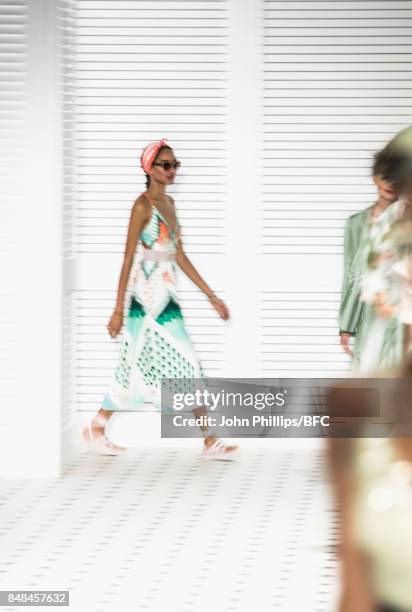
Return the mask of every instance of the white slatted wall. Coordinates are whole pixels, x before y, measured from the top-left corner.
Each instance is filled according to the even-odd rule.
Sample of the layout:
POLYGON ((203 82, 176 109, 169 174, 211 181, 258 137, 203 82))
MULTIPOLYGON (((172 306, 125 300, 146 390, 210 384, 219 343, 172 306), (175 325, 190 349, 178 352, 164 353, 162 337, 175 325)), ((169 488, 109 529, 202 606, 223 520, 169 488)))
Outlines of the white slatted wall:
POLYGON ((374 203, 375 191, 370 176, 371 155, 400 129, 412 122, 412 89, 410 83, 412 64, 412 3, 408 1, 382 0, 283 1, 265 0, 262 26, 263 74, 261 197, 261 229, 260 251, 269 270, 271 282, 261 287, 261 365, 267 375, 290 371, 290 375, 336 375, 345 370, 348 362, 338 345, 336 316, 339 303, 343 247, 343 224, 348 215, 374 203))
POLYGON ((61 133, 63 124, 60 93, 61 56, 60 35, 57 25, 57 3, 50 0, 0 0, 0 172, 1 282, 0 297, 1 362, 0 389, 0 475, 6 477, 56 477, 60 472, 62 420, 61 406, 62 392, 62 285, 62 266, 61 247, 63 240, 62 215, 62 194, 61 133))
POLYGON ((339 375, 349 366, 338 344, 337 321, 342 269, 343 225, 348 215, 374 202, 375 193, 370 176, 371 154, 412 119, 412 90, 410 86, 412 6, 409 1, 355 0, 312 1, 242 0, 189 1, 80 0, 76 1, 76 168, 77 186, 76 209, 76 408, 82 412, 97 410, 113 370, 120 341, 108 338, 105 327, 114 303, 130 207, 145 186, 138 159, 142 147, 150 140, 167 137, 184 163, 172 192, 176 201, 188 253, 215 290, 228 299, 239 334, 229 333, 192 285, 182 279, 182 299, 188 326, 209 375, 236 375, 236 359, 245 375, 339 375))
MULTIPOLYGON (((135 199, 145 188, 145 177, 139 165, 140 150, 149 142, 163 137, 168 139, 182 163, 175 185, 170 188, 184 229, 183 238, 187 252, 211 286, 225 299, 225 291, 221 280, 221 267, 227 251, 227 102, 228 2, 224 0, 195 1, 167 0, 158 2, 135 0, 77 0, 76 5, 76 107, 77 111, 76 160, 77 190, 76 237, 76 407, 80 412, 97 410, 112 376, 119 348, 120 336, 113 340, 107 334, 106 325, 114 306, 130 211, 135 199)), ((188 328, 208 375, 221 375, 225 360, 225 327, 198 290, 185 277, 180 279, 180 294, 188 328)))
POLYGON ((19 379, 19 368, 18 323, 16 315, 19 302, 19 245, 18 241, 19 213, 19 205, 22 195, 24 156, 24 136, 27 102, 27 2, 23 0, 1 0, 0 5, 0 85, 1 89, 0 112, 0 202, 0 256, 1 278, 0 300, 1 304, 0 317, 0 332, 1 336, 0 351, 0 446, 3 451, 8 440, 12 440, 17 415, 19 379))
MULTIPOLYGON (((337 325, 336 318, 339 305, 339 291, 299 289, 299 283, 296 283, 295 289, 290 291, 280 289, 274 290, 261 290, 261 376, 275 376, 280 375, 310 377, 325 376, 338 376, 343 372, 348 361, 343 355, 337 340, 337 325)), ((294 274, 300 272, 297 265, 294 274)))
POLYGON ((74 332, 75 324, 75 311, 74 270, 76 231, 75 218, 77 191, 76 158, 76 110, 75 31, 75 14, 76 4, 75 0, 59 0, 57 7, 57 19, 60 35, 58 43, 59 60, 61 65, 60 79, 62 112, 64 116, 63 133, 63 153, 62 157, 64 166, 63 195, 63 263, 64 267, 63 306, 63 390, 62 413, 62 427, 64 431, 73 423, 75 414, 75 336, 74 332))

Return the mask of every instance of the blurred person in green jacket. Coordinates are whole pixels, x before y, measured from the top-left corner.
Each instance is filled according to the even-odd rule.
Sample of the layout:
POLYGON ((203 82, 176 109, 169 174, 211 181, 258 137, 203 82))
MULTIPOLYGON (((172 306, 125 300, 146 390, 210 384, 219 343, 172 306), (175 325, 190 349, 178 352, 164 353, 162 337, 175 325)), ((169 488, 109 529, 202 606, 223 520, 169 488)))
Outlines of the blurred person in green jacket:
POLYGON ((350 217, 346 223, 344 247, 344 274, 339 315, 340 341, 344 351, 353 357, 352 368, 362 372, 374 371, 378 368, 395 366, 401 362, 405 353, 405 325, 408 321, 409 313, 399 307, 400 277, 395 270, 400 261, 399 228, 404 225, 410 214, 412 198, 412 173, 409 167, 412 160, 412 151, 404 147, 400 151, 396 136, 387 146, 375 155, 372 173, 379 196, 374 205, 350 217), (353 352, 350 346, 350 337, 354 337, 353 352))

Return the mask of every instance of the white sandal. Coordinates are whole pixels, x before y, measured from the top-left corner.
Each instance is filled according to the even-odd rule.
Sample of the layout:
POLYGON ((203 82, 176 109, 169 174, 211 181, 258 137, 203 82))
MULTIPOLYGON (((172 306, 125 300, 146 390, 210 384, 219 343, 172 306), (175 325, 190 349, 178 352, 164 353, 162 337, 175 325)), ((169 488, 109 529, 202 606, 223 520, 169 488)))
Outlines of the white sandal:
POLYGON ((229 460, 229 461, 234 459, 237 455, 239 450, 237 446, 230 450, 227 450, 227 445, 218 438, 209 448, 205 446, 203 450, 201 455, 203 459, 229 460))
POLYGON ((126 447, 121 447, 116 445, 108 439, 105 434, 98 435, 97 437, 93 434, 92 425, 93 420, 98 424, 102 426, 106 424, 107 420, 97 416, 89 423, 84 428, 82 434, 84 442, 87 444, 89 450, 97 454, 110 455, 118 455, 123 453, 127 450, 126 447))

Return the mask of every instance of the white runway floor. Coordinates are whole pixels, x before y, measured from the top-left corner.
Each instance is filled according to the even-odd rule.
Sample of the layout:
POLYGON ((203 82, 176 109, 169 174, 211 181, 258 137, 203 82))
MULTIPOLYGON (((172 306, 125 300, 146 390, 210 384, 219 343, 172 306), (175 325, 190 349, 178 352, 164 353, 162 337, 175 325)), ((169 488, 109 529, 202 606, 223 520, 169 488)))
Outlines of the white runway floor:
MULTIPOLYGON (((70 612, 230 612, 333 612, 337 591, 337 573, 334 544, 334 521, 330 509, 329 490, 325 480, 323 454, 320 450, 244 449, 235 463, 200 460, 198 449, 145 448, 130 450, 122 457, 97 456, 79 452, 61 479, 53 481, 1 480, 0 521, 0 590, 70 590, 70 612)), ((0 610, 20 610, 33 608, 4 607, 0 610)), ((53 610, 42 606, 35 610, 53 610)))

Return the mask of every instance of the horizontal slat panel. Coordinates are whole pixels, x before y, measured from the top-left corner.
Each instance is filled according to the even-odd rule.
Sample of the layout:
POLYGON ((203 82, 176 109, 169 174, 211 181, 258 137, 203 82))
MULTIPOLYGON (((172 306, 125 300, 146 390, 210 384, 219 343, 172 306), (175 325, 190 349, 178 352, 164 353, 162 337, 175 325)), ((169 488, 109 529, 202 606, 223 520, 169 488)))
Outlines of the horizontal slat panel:
POLYGON ((171 9, 174 11, 179 11, 185 8, 200 10, 214 9, 214 14, 224 8, 227 4, 227 0, 202 0, 200 3, 195 0, 166 0, 157 0, 154 7, 153 0, 118 0, 77 0, 77 9, 80 17, 84 11, 90 9, 96 10, 111 9, 118 11, 129 9, 139 10, 139 12, 143 10, 149 10, 151 14, 157 11, 160 15, 164 10, 171 9))
POLYGON ((342 212, 338 217, 343 221, 349 210, 354 211, 372 203, 376 197, 370 176, 372 154, 412 119, 412 95, 408 75, 411 69, 412 47, 407 37, 412 21, 412 6, 402 2, 315 2, 281 2, 265 0, 262 24, 263 52, 263 111, 262 124, 263 150, 261 180, 264 211, 261 217, 261 247, 263 253, 309 253, 328 254, 341 252, 343 244, 343 222, 338 225, 327 211, 327 203, 342 212), (311 223, 296 226, 296 221, 307 217, 306 210, 311 206, 325 210, 324 215, 318 213, 313 217, 320 222, 318 228, 311 223), (279 207, 278 196, 291 213, 269 216, 271 197, 274 211, 279 207), (276 218, 281 218, 286 224, 276 226, 276 218), (269 229, 266 225, 269 219, 273 219, 269 229))
POLYGON ((303 41, 289 44, 283 39, 273 44, 272 42, 265 45, 264 51, 264 55, 270 62, 278 55, 286 56, 285 61, 293 61, 294 58, 302 57, 302 61, 310 61, 315 57, 320 59, 321 55, 335 58, 335 61, 345 61, 347 57, 354 60, 357 56, 360 60, 365 60, 370 57, 371 62, 383 57, 388 61, 400 54, 407 54, 411 53, 412 47, 412 43, 400 44, 397 38, 393 38, 392 42, 382 45, 370 43, 360 44, 347 44, 331 43, 329 46, 323 42, 307 44, 303 41))
MULTIPOLYGON (((362 82, 357 78, 342 80, 337 80, 333 78, 329 79, 328 84, 324 80, 303 78, 299 80, 294 79, 286 80, 279 77, 278 82, 272 79, 265 89, 265 92, 273 93, 280 90, 287 83, 288 90, 295 91, 312 87, 315 92, 323 89, 330 90, 343 90, 348 91, 353 89, 359 91, 370 91, 380 89, 390 91, 407 86, 408 81, 402 80, 397 80, 381 81, 375 78, 370 78, 362 82)), ((301 69, 304 70, 304 65, 301 69)))
POLYGON ((100 95, 88 96, 82 93, 82 106, 79 110, 79 114, 94 112, 105 112, 109 109, 113 112, 119 111, 128 112, 129 107, 138 108, 143 112, 150 108, 162 107, 163 103, 178 109, 189 110, 193 113, 199 113, 212 112, 214 108, 217 113, 221 113, 221 105, 217 102, 211 101, 205 103, 205 100, 197 98, 188 99, 182 95, 181 98, 166 98, 160 103, 158 97, 150 97, 140 94, 133 95, 133 92, 125 90, 125 95, 119 95, 118 90, 116 93, 118 97, 114 97, 113 91, 109 90, 105 92, 99 92, 100 95))
MULTIPOLYGON (((78 13, 81 18, 81 24, 90 25, 95 25, 96 22, 100 23, 121 24, 129 25, 133 19, 138 19, 150 25, 163 24, 167 26, 176 23, 181 24, 182 20, 186 26, 187 22, 195 24, 199 22, 199 8, 192 2, 192 7, 190 3, 174 2, 163 2, 149 3, 139 2, 136 1, 130 4, 129 8, 123 8, 116 5, 115 8, 104 8, 108 3, 101 3, 99 9, 98 18, 96 15, 96 10, 83 8, 81 2, 78 7, 78 13), (163 4, 163 8, 159 7, 163 4)), ((203 23, 209 20, 209 26, 215 25, 216 11, 228 10, 222 2, 219 10, 216 4, 209 8, 205 7, 206 3, 202 2, 201 17, 203 23)))
POLYGON ((115 27, 118 34, 132 34, 138 36, 143 35, 147 36, 156 35, 161 31, 163 35, 170 33, 174 36, 186 36, 189 30, 200 35, 219 35, 219 31, 228 28, 224 21, 217 23, 212 10, 209 16, 203 12, 200 20, 195 10, 185 15, 180 12, 178 16, 172 11, 158 13, 155 17, 151 11, 143 13, 137 9, 132 14, 122 13, 113 10, 110 15, 106 15, 104 11, 99 11, 98 19, 91 10, 88 15, 83 11, 81 15, 81 19, 78 23, 78 31, 79 35, 94 33, 112 34, 115 27))
POLYGON ((386 14, 386 16, 378 17, 374 12, 372 17, 365 12, 363 17, 357 13, 350 16, 344 16, 341 12, 337 13, 333 16, 320 12, 316 16, 313 12, 310 17, 305 13, 304 18, 298 17, 292 11, 289 16, 285 18, 278 13, 273 17, 267 17, 265 20, 265 31, 272 34, 276 31, 287 29, 293 32, 297 29, 304 28, 305 35, 312 35, 312 31, 337 29, 341 33, 351 33, 357 30, 361 31, 362 36, 367 35, 371 30, 374 34, 377 33, 392 34, 393 33, 402 35, 412 24, 412 14, 410 12, 403 17, 393 13, 386 14), (398 30, 396 32, 392 31, 394 27, 398 30))
MULTIPOLYGON (((337 20, 333 26, 327 24, 327 20, 322 20, 324 25, 320 24, 314 27, 309 24, 298 26, 291 25, 282 27, 277 26, 271 27, 265 25, 266 37, 272 37, 279 38, 287 36, 291 38, 290 43, 296 37, 301 37, 306 40, 313 37, 335 37, 338 39, 349 39, 357 36, 360 42, 365 42, 371 38, 376 39, 382 36, 385 43, 390 37, 396 37, 397 42, 408 42, 404 39, 409 36, 412 27, 407 24, 403 25, 403 21, 398 25, 388 21, 387 25, 375 26, 371 24, 357 27, 357 20, 350 26, 340 26, 337 20)), ((297 17, 297 23, 301 22, 297 17)))
POLYGON ((409 0, 390 0, 390 6, 387 0, 336 0, 332 3, 328 0, 282 0, 265 0, 265 4, 268 12, 288 9, 295 11, 300 11, 315 10, 324 12, 329 10, 338 11, 347 10, 354 11, 364 10, 373 11, 381 9, 391 12, 410 8, 409 0))
POLYGON ((326 31, 315 34, 309 35, 306 29, 300 32, 296 31, 294 35, 289 31, 283 31, 283 35, 278 33, 272 36, 266 35, 267 43, 266 52, 271 52, 271 44, 281 45, 283 40, 284 45, 293 45, 294 47, 304 45, 332 46, 335 42, 341 46, 346 45, 354 47, 358 45, 371 45, 378 46, 381 42, 383 46, 395 44, 398 45, 411 45, 409 33, 402 35, 396 31, 392 34, 384 34, 372 33, 367 36, 345 35, 341 34, 337 36, 337 32, 331 32, 327 35, 326 31))
POLYGON ((371 62, 357 61, 334 62, 330 57, 328 62, 322 61, 311 61, 307 62, 297 61, 289 61, 280 66, 276 61, 271 62, 267 60, 266 65, 265 73, 270 80, 272 75, 282 75, 283 72, 301 74, 302 64, 305 68, 305 72, 309 72, 309 76, 319 73, 326 73, 331 76, 338 72, 337 76, 341 76, 345 77, 350 76, 354 73, 359 74, 371 75, 375 78, 381 78, 381 76, 389 73, 393 73, 395 79, 403 74, 411 71, 411 60, 400 62, 381 61, 371 62))
MULTIPOLYGON (((371 20, 385 23, 393 21, 401 21, 412 18, 412 8, 407 1, 403 7, 396 7, 397 2, 392 0, 382 2, 380 6, 376 7, 374 3, 369 2, 365 3, 365 8, 356 8, 353 2, 338 2, 334 0, 334 2, 324 3, 316 8, 314 2, 305 5, 305 8, 301 8, 303 21, 309 24, 313 20, 332 20, 337 20, 342 21, 343 26, 345 20, 358 24, 365 20, 370 23, 371 20), (393 8, 396 8, 396 14, 394 17, 393 8), (356 13, 353 12, 355 7, 356 13)), ((266 22, 270 24, 275 23, 279 20, 293 20, 296 15, 296 6, 298 3, 292 1, 288 3, 276 3, 276 7, 281 4, 286 5, 289 10, 285 10, 273 7, 272 3, 268 2, 267 15, 269 16, 266 22)))
POLYGON ((118 40, 113 40, 113 37, 98 41, 93 38, 85 40, 82 36, 76 43, 77 56, 80 60, 80 54, 86 54, 93 53, 99 56, 102 54, 102 61, 111 60, 119 54, 131 54, 143 61, 147 60, 151 62, 155 59, 162 60, 162 64, 176 59, 183 58, 192 62, 194 57, 201 62, 211 60, 211 54, 213 54, 213 60, 219 65, 227 61, 225 57, 221 52, 223 43, 219 43, 214 53, 211 49, 210 44, 206 44, 203 39, 197 40, 195 44, 189 44, 186 39, 184 45, 176 45, 168 42, 168 39, 164 39, 161 45, 157 45, 152 48, 142 44, 141 42, 123 38, 118 40))
MULTIPOLYGON (((193 187, 208 195, 212 204, 226 180, 222 154, 228 148, 225 139, 227 119, 227 89, 229 14, 226 2, 118 2, 97 1, 88 3, 78 0, 77 5, 75 66, 77 73, 77 111, 78 193, 79 209, 84 210, 100 199, 105 203, 117 194, 129 208, 123 218, 123 226, 127 224, 131 204, 142 188, 136 190, 136 180, 143 179, 138 158, 143 146, 160 135, 167 136, 184 166, 177 179, 182 182, 182 198, 185 199, 185 189, 193 187), (87 161, 111 156, 129 150, 135 151, 135 165, 114 163, 118 171, 110 172, 106 163, 94 170, 87 161), (214 164, 210 163, 210 152, 214 158, 214 164)), ((102 252, 102 246, 92 236, 100 232, 92 229, 95 217, 79 217, 80 252, 102 252)), ((218 223, 219 232, 205 232, 205 248, 209 242, 211 250, 221 249, 224 228, 218 223)), ((108 252, 118 252, 123 249, 124 234, 115 231, 107 243, 108 252)), ((185 230, 187 249, 191 246, 190 224, 185 230)), ((199 235, 191 241, 203 251, 199 235)), ((179 196, 174 195, 179 211, 179 196)))
POLYGON ((318 376, 342 375, 348 368, 348 359, 338 342, 338 325, 339 293, 326 291, 306 292, 298 290, 292 293, 277 291, 262 291, 260 298, 261 307, 260 316, 260 329, 261 347, 260 354, 262 375, 318 376))
POLYGON ((27 50, 28 40, 28 20, 27 1, 0 2, 0 84, 1 90, 0 113, 0 173, 1 177, 0 190, 0 260, 2 280, 0 294, 1 309, 0 314, 0 447, 7 448, 6 440, 11 441, 17 424, 19 387, 21 383, 21 366, 19 355, 21 348, 17 317, 21 297, 17 292, 19 268, 19 244, 18 240, 21 227, 20 210, 23 196, 26 140, 25 127, 28 98, 27 50))
MULTIPOLYGON (((111 68, 115 62, 127 66, 127 65, 134 64, 143 68, 147 68, 151 66, 158 67, 154 60, 156 59, 156 54, 146 52, 130 45, 123 45, 119 47, 112 45, 103 46, 91 45, 82 46, 80 43, 77 48, 76 57, 76 61, 82 64, 89 63, 92 67, 105 61, 111 68)), ((172 67, 177 65, 183 68, 187 68, 195 65, 195 60, 203 66, 211 70, 215 67, 221 65, 225 65, 228 61, 223 57, 213 58, 213 62, 209 53, 205 53, 197 52, 194 59, 189 52, 185 51, 168 53, 163 64, 165 68, 169 65, 172 67)), ((403 57, 400 53, 398 57, 403 57)))
MULTIPOLYGON (((171 193, 175 200, 185 248, 189 254, 223 254, 227 247, 226 173, 227 153, 227 86, 229 38, 228 3, 222 0, 193 2, 169 1, 155 3, 135 0, 97 1, 77 0, 76 5, 76 45, 74 57, 76 72, 76 97, 73 108, 76 112, 76 193, 77 253, 88 269, 98 268, 101 255, 123 254, 132 202, 144 189, 144 176, 138 159, 144 145, 161 137, 168 138, 182 164, 171 193)), ((109 337, 105 328, 115 302, 115 290, 76 291, 76 405, 78 410, 97 410, 113 374, 120 342, 109 337)), ((179 290, 187 329, 208 375, 219 375, 224 368, 225 327, 207 301, 199 298, 199 292, 179 290)))
POLYGON ((137 66, 133 69, 129 66, 121 69, 106 63, 98 68, 88 69, 87 65, 82 65, 79 79, 90 80, 98 79, 105 80, 136 80, 143 79, 148 82, 162 80, 166 86, 169 80, 174 82, 174 87, 179 87, 189 82, 196 86, 197 84, 201 85, 202 81, 208 81, 207 86, 217 87, 219 82, 225 83, 225 69, 216 67, 213 71, 207 71, 201 64, 195 69, 186 69, 182 68, 178 70, 173 65, 168 69, 164 66, 156 66, 141 69, 137 66))
MULTIPOLYGON (((174 48, 175 52, 189 46, 199 50, 203 46, 211 51, 213 47, 221 51, 227 49, 226 37, 227 31, 223 29, 219 29, 218 33, 212 35, 206 33, 195 35, 190 28, 186 30, 181 29, 179 34, 174 28, 164 33, 167 38, 167 42, 162 34, 157 28, 153 28, 146 31, 142 28, 138 28, 140 32, 135 34, 133 29, 122 29, 98 28, 94 33, 89 30, 83 31, 81 35, 81 40, 82 44, 105 44, 120 45, 133 43, 141 48, 150 45, 160 48, 166 45, 170 48, 174 48)), ((406 32, 403 38, 407 38, 409 32, 406 32)), ((408 42, 406 40, 399 42, 408 42)))
POLYGON ((75 233, 76 221, 76 207, 75 203, 77 198, 75 164, 75 148, 74 144, 75 124, 74 103, 76 99, 76 75, 74 58, 75 46, 75 32, 73 26, 75 20, 76 0, 58 0, 58 24, 60 37, 58 46, 59 58, 58 62, 61 67, 60 80, 59 85, 62 97, 62 111, 64 115, 63 148, 64 177, 63 188, 63 256, 65 264, 65 273, 69 278, 64 278, 63 317, 63 386, 62 425, 63 431, 72 425, 76 415, 76 377, 75 330, 75 304, 73 292, 73 280, 66 272, 76 251, 76 237, 75 233))
MULTIPOLYGON (((368 49, 364 52, 355 52, 339 53, 336 49, 332 47, 327 60, 325 58, 325 49, 323 53, 316 53, 311 46, 306 50, 291 47, 284 62, 279 68, 284 70, 287 65, 293 66, 297 62, 305 64, 319 64, 320 70, 325 66, 335 65, 337 66, 357 64, 357 66, 364 65, 372 69, 376 66, 386 63, 388 67, 399 64, 400 68, 405 64, 409 64, 412 58, 411 51, 411 47, 407 47, 404 53, 398 52, 392 48, 385 51, 380 48, 379 52, 368 49)), ((286 52, 285 47, 279 47, 278 51, 273 51, 273 62, 269 53, 264 53, 269 67, 276 64, 276 58, 277 54, 286 52)), ((88 59, 86 55, 85 59, 88 59)))

